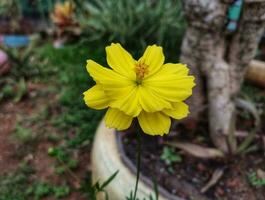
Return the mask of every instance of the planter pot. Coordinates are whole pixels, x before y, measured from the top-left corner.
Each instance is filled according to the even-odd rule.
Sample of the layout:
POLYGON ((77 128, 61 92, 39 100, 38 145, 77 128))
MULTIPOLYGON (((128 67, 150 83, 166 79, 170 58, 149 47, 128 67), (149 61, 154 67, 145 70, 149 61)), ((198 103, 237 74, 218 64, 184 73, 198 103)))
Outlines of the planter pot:
MULTIPOLYGON (((101 184, 108 179, 115 171, 119 170, 119 172, 115 178, 106 188, 110 200, 124 200, 126 196, 129 196, 130 192, 134 190, 136 177, 135 172, 136 171, 134 166, 131 162, 126 156, 120 148, 119 141, 116 136, 121 133, 116 133, 114 129, 107 129, 103 121, 100 124, 96 133, 92 151, 92 178, 94 183, 98 180, 101 184)), ((154 193, 152 180, 142 175, 141 174, 137 196, 140 199, 149 199, 150 193, 154 198, 154 193)), ((181 198, 176 196, 169 193, 163 188, 158 186, 159 192, 159 200, 184 200, 181 198)), ((104 195, 99 193, 98 200, 104 200, 104 195)))

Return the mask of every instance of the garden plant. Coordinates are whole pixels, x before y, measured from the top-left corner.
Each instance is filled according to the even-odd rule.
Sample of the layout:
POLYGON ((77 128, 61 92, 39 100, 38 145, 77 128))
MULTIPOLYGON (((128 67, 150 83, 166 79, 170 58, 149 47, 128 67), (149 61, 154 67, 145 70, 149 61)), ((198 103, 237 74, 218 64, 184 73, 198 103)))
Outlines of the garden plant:
POLYGON ((0 200, 43 200, 47 199, 78 200, 213 200, 217 199, 238 200, 265 200, 265 91, 265 37, 264 33, 265 21, 265 0, 45 0, 0 0, 0 200))

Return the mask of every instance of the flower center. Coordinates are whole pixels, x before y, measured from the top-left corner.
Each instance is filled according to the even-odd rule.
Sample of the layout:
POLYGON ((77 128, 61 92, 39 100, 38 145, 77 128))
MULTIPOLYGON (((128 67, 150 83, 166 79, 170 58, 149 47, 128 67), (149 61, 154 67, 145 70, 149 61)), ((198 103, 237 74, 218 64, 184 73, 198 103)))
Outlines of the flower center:
POLYGON ((137 63, 135 67, 136 77, 137 75, 136 82, 137 84, 141 84, 141 83, 143 79, 149 72, 148 68, 149 66, 143 63, 137 63))

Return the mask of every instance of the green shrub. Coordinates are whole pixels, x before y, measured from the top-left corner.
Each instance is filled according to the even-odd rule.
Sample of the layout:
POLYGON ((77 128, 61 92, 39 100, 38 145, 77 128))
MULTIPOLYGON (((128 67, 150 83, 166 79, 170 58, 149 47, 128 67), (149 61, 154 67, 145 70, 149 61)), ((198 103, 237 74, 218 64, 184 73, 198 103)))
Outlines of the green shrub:
POLYGON ((185 27, 185 23, 182 14, 180 0, 99 0, 93 0, 87 1, 75 0, 77 6, 81 11, 79 17, 80 24, 86 31, 89 40, 98 40, 112 42, 120 42, 130 50, 143 50, 147 44, 151 44, 155 43, 163 46, 167 54, 172 58, 177 58, 179 54, 182 37, 185 27))

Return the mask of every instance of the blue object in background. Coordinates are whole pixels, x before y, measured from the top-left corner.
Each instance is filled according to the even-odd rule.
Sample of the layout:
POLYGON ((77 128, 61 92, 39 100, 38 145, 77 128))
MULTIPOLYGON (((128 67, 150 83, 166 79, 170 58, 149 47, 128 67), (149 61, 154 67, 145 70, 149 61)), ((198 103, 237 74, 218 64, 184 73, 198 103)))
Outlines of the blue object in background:
POLYGON ((2 39, 3 44, 8 47, 23 47, 28 45, 30 40, 28 36, 18 35, 4 35, 2 39))
POLYGON ((232 31, 236 30, 237 26, 237 22, 235 21, 230 21, 227 26, 227 29, 231 31, 232 31))

